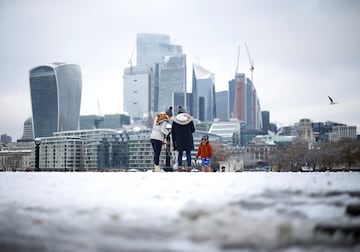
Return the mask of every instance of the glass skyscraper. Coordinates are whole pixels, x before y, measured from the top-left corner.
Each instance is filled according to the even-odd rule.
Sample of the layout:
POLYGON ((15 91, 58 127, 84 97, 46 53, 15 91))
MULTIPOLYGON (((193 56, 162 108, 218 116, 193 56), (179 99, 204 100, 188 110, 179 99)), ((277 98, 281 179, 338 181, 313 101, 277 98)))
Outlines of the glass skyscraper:
POLYGON ((136 51, 137 55, 136 64, 137 66, 141 66, 154 67, 154 64, 160 62, 164 54, 169 54, 165 52, 166 48, 165 44, 166 45, 170 44, 170 36, 162 34, 155 34, 141 33, 137 34, 136 45, 136 51))
POLYGON ((235 79, 233 79, 228 82, 229 98, 229 117, 231 118, 235 118, 234 113, 235 94, 235 88, 236 86, 235 79))
POLYGON ((173 105, 173 113, 175 116, 178 112, 179 108, 179 106, 181 106, 187 110, 185 111, 191 115, 193 115, 193 94, 191 93, 186 93, 186 97, 184 97, 184 92, 177 92, 173 93, 172 103, 173 105), (186 100, 186 106, 185 103, 184 103, 186 100))
POLYGON ((30 70, 29 74, 32 109, 34 138, 41 137, 47 137, 52 136, 54 132, 77 130, 79 129, 79 124, 81 97, 82 85, 81 71, 79 66, 74 64, 58 63, 52 63, 54 64, 42 65, 34 68, 30 70))
POLYGON ((170 56, 163 56, 163 61, 160 65, 159 77, 158 100, 158 111, 166 111, 170 105, 174 106, 176 104, 172 104, 172 97, 173 93, 181 92, 186 93, 186 55, 182 54, 170 56))
MULTIPOLYGON (((186 58, 184 54, 182 54, 182 46, 170 44, 170 35, 161 34, 142 33, 137 34, 136 45, 137 60, 136 65, 138 67, 147 67, 151 68, 152 75, 151 76, 151 89, 150 93, 151 99, 151 111, 157 112, 162 111, 170 105, 171 97, 172 92, 177 92, 181 91, 186 92, 186 58)), ((128 111, 131 116, 135 116, 128 111)))
POLYGON ((250 79, 246 78, 245 92, 246 98, 246 120, 247 128, 250 129, 261 129, 262 127, 262 119, 260 106, 260 102, 255 87, 250 79))
POLYGON ((193 103, 194 107, 194 116, 200 120, 209 121, 213 121, 215 114, 215 85, 214 80, 215 78, 213 73, 207 70, 200 65, 194 64, 193 67, 192 89, 194 101, 193 103), (201 108, 202 108, 201 103, 201 96, 204 100, 204 113, 202 113, 201 108))
POLYGON ((216 118, 220 119, 221 120, 229 120, 229 92, 227 91, 221 91, 216 93, 216 118))

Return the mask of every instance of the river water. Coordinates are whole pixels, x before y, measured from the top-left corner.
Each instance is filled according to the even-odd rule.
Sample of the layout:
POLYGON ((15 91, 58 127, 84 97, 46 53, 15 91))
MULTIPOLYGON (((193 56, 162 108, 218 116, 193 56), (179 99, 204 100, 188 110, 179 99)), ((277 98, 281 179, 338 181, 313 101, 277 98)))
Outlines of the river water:
POLYGON ((0 176, 0 252, 35 251, 67 252, 74 251, 108 252, 123 251, 135 252, 146 251, 180 251, 209 252, 230 251, 286 251, 290 252, 303 251, 360 251, 360 173, 355 172, 295 173, 248 172, 238 173, 146 173, 140 172, 114 173, 2 172, 0 176))

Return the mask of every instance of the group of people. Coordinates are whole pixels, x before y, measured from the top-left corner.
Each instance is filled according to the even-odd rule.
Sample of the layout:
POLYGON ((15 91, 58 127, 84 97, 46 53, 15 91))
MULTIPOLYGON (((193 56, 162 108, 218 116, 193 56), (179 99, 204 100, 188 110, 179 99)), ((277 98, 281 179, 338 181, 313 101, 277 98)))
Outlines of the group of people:
MULTIPOLYGON (((178 152, 177 159, 178 172, 183 170, 183 153, 185 152, 187 164, 187 168, 191 168, 192 164, 191 156, 191 152, 194 148, 193 133, 195 132, 195 128, 192 116, 181 106, 178 107, 178 112, 176 116, 172 116, 172 109, 171 105, 166 112, 157 114, 154 120, 150 140, 153 150, 154 171, 157 172, 163 171, 160 167, 160 156, 163 144, 167 144, 167 136, 171 134, 173 149, 178 152), (166 126, 172 121, 171 128, 166 126)), ((204 135, 201 140, 196 156, 196 158, 201 158, 201 172, 211 172, 211 158, 213 154, 213 151, 207 135, 204 135)))

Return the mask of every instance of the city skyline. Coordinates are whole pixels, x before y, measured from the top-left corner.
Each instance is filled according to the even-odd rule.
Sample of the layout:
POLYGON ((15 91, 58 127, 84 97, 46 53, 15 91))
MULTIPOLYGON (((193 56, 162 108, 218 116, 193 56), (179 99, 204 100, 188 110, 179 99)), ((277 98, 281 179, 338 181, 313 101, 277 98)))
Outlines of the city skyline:
POLYGON ((3 38, 0 42, 1 65, 0 86, 0 134, 9 134, 15 141, 22 136, 24 121, 32 115, 29 82, 29 70, 36 66, 56 62, 70 62, 80 66, 83 74, 83 87, 81 115, 119 113, 123 111, 123 69, 129 66, 128 62, 130 58, 136 63, 133 51, 136 46, 136 33, 157 33, 170 35, 172 44, 182 45, 187 58, 187 90, 191 91, 192 63, 199 64, 214 73, 216 92, 227 90, 228 81, 234 78, 237 65, 237 51, 240 44, 238 71, 250 79, 249 61, 245 45, 246 41, 255 67, 253 77, 262 110, 270 112, 270 121, 282 126, 292 125, 303 118, 308 118, 315 122, 328 120, 356 126, 360 131, 360 102, 358 98, 360 91, 359 79, 360 67, 360 36, 357 31, 360 27, 360 3, 356 1, 276 1, 237 1, 233 0, 217 1, 129 1, 120 2, 116 1, 100 2, 76 1, 50 2, 38 0, 30 1, 2 1, 0 5, 0 32, 3 38), (328 96, 338 103, 330 107, 328 96))

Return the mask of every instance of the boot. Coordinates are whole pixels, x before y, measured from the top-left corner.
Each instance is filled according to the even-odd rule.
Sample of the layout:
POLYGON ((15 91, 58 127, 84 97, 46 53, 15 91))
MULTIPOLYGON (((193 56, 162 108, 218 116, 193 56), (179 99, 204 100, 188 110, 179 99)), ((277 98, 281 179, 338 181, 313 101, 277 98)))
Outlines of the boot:
POLYGON ((155 166, 154 172, 160 172, 161 170, 159 165, 154 165, 154 168, 155 166))

